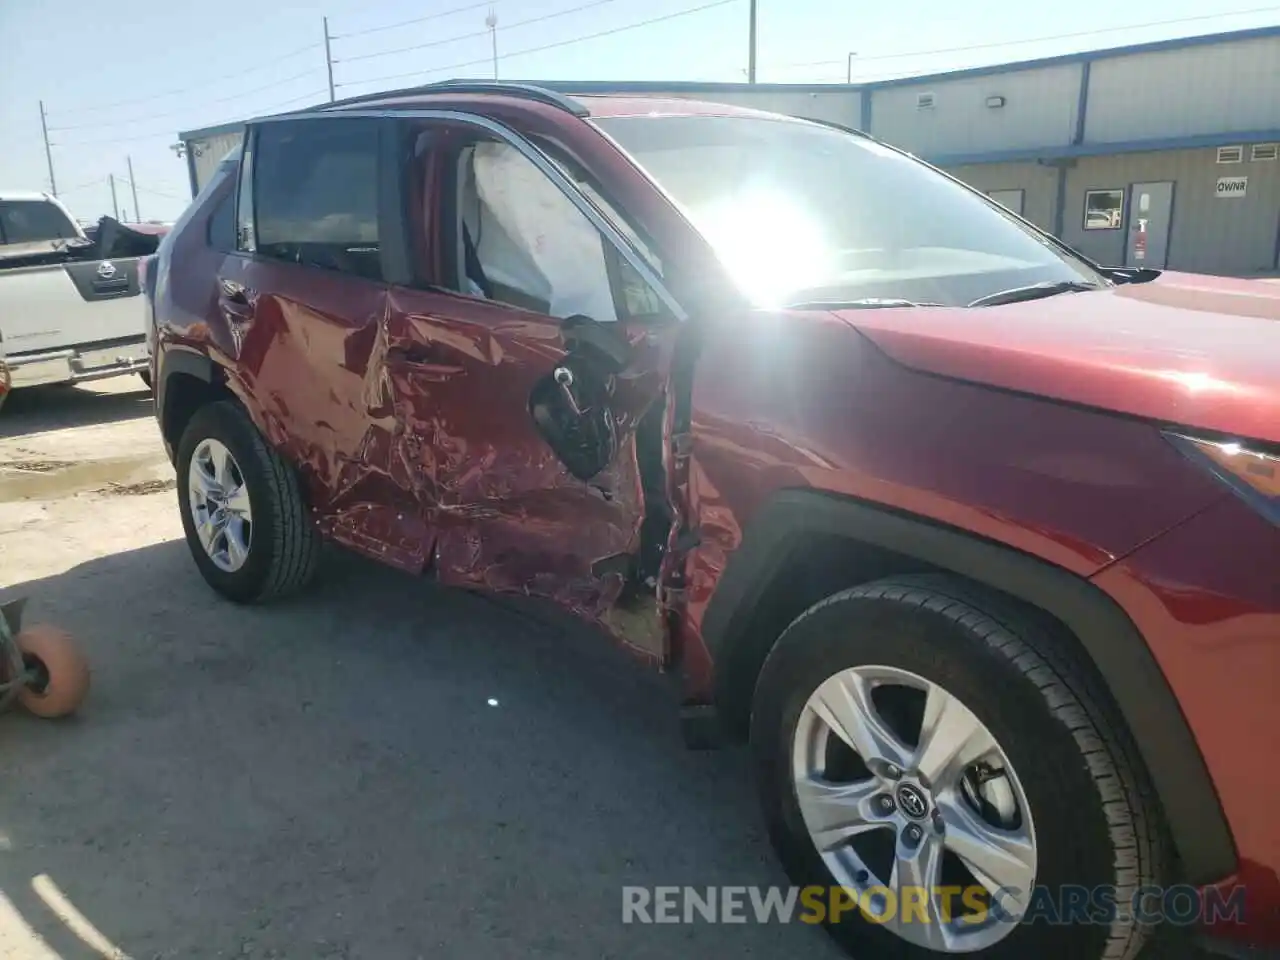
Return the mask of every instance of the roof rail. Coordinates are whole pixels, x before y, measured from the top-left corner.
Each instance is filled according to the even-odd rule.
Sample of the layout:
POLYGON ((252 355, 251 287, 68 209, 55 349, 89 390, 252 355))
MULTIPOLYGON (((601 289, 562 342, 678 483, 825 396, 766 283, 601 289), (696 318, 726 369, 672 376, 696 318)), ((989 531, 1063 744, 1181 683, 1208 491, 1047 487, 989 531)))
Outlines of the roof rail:
POLYGON ((328 103, 320 104, 307 110, 321 112, 334 108, 360 104, 386 99, 421 94, 447 93, 503 95, 525 99, 549 105, 581 117, 590 116, 589 111, 579 103, 566 96, 543 87, 523 83, 475 80, 446 80, 414 87, 365 94, 328 103))

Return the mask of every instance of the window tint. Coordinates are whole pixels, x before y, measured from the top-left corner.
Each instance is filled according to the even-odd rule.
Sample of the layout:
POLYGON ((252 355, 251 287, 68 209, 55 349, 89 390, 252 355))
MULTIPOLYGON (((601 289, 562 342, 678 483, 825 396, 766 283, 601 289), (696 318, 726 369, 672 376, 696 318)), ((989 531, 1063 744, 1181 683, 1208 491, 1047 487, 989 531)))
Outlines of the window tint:
POLYGON ((79 236, 75 226, 59 208, 52 203, 37 200, 33 201, 0 201, 0 242, 7 244, 26 243, 45 240, 74 238, 79 236))
POLYGON ((555 184, 516 149, 505 143, 480 142, 464 150, 459 161, 458 235, 461 291, 559 318, 580 314, 601 322, 618 320, 610 274, 610 258, 616 254, 589 220, 555 184))
POLYGON ((371 279, 380 279, 378 208, 378 121, 352 118, 328 121, 303 121, 266 124, 259 129, 252 162, 254 229, 257 252, 261 255, 314 267, 351 273, 371 279))
POLYGON ((234 192, 228 191, 216 204, 208 220, 207 233, 207 242, 209 247, 220 252, 229 252, 235 249, 234 200, 234 192))

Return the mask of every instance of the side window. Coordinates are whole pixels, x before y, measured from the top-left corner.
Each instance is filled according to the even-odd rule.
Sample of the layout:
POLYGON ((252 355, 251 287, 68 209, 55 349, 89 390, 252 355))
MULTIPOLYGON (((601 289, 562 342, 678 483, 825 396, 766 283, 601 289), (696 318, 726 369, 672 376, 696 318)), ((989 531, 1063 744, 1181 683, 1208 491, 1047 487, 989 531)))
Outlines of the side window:
POLYGON ((535 165, 509 143, 482 141, 465 148, 459 156, 457 233, 460 274, 458 285, 462 292, 561 318, 581 314, 603 323, 646 312, 647 298, 657 297, 580 209, 535 165))
POLYGON ((0 243, 15 244, 49 240, 74 238, 79 235, 74 224, 52 203, 36 200, 32 201, 0 201, 0 243))
POLYGON ((605 199, 584 169, 575 161, 571 160, 564 152, 551 141, 541 138, 535 138, 534 143, 546 157, 559 168, 560 172, 575 185, 598 210, 605 217, 624 235, 658 276, 662 276, 663 270, 661 261, 617 207, 605 199))
POLYGON ((251 167, 253 235, 258 255, 311 267, 348 273, 374 280, 381 279, 378 206, 379 121, 360 118, 269 123, 259 128, 253 147, 251 167))

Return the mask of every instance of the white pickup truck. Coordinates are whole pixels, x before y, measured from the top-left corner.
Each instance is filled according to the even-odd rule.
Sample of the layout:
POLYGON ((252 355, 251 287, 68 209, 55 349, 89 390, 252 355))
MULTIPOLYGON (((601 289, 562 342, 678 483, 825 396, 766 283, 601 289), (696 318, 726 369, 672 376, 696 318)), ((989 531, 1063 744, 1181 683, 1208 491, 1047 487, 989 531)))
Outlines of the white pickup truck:
POLYGON ((0 191, 0 401, 4 395, 6 378, 13 388, 52 383, 73 383, 132 373, 146 375, 148 360, 144 310, 138 297, 141 292, 139 262, 157 249, 164 228, 127 227, 110 218, 102 218, 91 241, 60 202, 47 194, 0 191))

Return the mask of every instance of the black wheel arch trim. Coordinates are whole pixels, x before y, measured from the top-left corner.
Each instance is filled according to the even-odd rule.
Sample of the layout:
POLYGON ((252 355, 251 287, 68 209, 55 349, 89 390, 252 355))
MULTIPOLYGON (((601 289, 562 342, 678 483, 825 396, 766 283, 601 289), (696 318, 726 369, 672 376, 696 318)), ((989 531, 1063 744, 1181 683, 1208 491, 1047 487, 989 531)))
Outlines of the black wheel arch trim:
POLYGON ((1152 781, 1178 851, 1184 881, 1201 885, 1219 881, 1238 869, 1234 841, 1204 760, 1179 704, 1142 635, 1124 610, 1100 588, 1075 574, 1011 548, 956 529, 887 511, 861 502, 811 490, 789 489, 776 493, 747 525, 740 547, 732 553, 706 610, 701 630, 715 666, 715 707, 730 727, 739 726, 749 713, 760 649, 747 641, 769 583, 786 565, 792 547, 809 537, 838 535, 920 561, 1008 594, 1053 615, 1075 634, 1101 674, 1129 728, 1152 781))
MULTIPOLYGON (((216 377, 214 361, 208 355, 183 347, 169 347, 158 351, 156 358, 157 373, 156 382, 152 385, 156 417, 161 429, 162 437, 166 436, 164 419, 166 415, 166 392, 169 379, 178 374, 191 376, 207 384, 213 383, 216 377)), ((175 459, 176 451, 167 449, 171 462, 175 459)), ((166 439, 166 448, 170 447, 166 439)))

